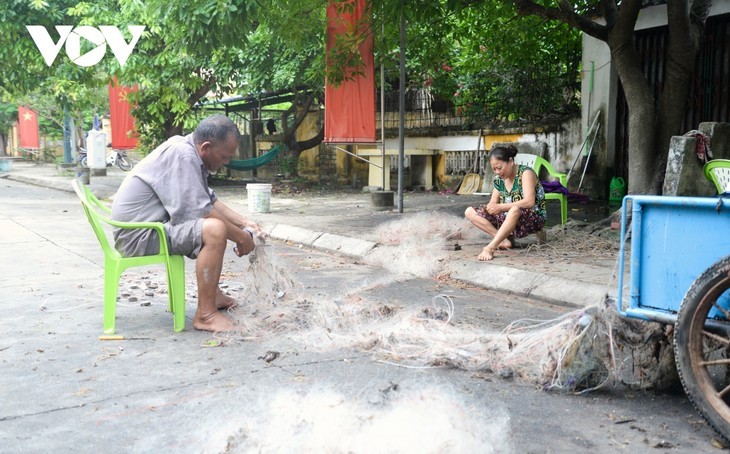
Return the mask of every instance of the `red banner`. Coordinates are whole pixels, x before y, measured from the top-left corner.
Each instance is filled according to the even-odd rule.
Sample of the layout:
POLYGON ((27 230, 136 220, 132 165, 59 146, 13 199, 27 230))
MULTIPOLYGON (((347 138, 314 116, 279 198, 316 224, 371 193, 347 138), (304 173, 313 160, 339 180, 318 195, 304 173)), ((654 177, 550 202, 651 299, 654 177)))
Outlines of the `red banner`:
POLYGON ((111 143, 113 149, 131 149, 136 147, 138 141, 135 126, 135 121, 131 114, 131 107, 127 99, 127 93, 138 90, 136 86, 131 88, 118 85, 115 78, 108 86, 109 96, 111 131, 112 132, 111 143))
POLYGON ((364 66, 363 73, 349 76, 337 87, 327 84, 325 88, 325 142, 338 143, 347 143, 360 142, 371 143, 376 141, 375 114, 375 78, 373 48, 373 36, 368 23, 360 20, 367 14, 367 0, 350 0, 346 2, 329 2, 327 13, 328 20, 327 33, 327 56, 333 47, 337 36, 346 33, 355 34, 360 37, 358 50, 364 66), (349 2, 347 6, 342 5, 349 2))
POLYGON ((19 144, 21 148, 34 149, 40 149, 38 120, 36 112, 24 106, 18 106, 18 126, 19 144))

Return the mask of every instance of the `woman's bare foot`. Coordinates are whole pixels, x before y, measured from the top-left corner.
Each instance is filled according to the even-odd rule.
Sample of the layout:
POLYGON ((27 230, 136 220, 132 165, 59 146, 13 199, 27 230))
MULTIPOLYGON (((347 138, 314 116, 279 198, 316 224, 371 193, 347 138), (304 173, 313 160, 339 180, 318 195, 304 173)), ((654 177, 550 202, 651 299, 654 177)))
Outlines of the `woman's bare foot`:
POLYGON ((216 306, 220 310, 224 310, 236 308, 238 304, 234 298, 223 293, 222 290, 218 289, 215 300, 216 306))
POLYGON ((496 251, 488 246, 485 246, 480 254, 479 253, 478 260, 481 261, 491 261, 494 257, 494 252, 496 251))
POLYGON ((504 239, 499 245, 498 249, 511 249, 513 246, 512 242, 508 239, 504 239))
POLYGON ((229 318, 217 311, 208 315, 203 315, 197 310, 193 320, 193 327, 198 330, 217 332, 225 332, 234 330, 234 324, 229 318))

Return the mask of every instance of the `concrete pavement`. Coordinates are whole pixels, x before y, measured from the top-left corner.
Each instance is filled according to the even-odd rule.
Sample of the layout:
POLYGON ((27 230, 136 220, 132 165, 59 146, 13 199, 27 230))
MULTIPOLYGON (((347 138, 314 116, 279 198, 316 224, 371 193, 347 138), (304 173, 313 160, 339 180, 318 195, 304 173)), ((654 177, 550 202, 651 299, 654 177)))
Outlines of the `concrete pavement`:
MULTIPOLYGON (((488 239, 457 223, 466 207, 484 203, 482 196, 412 192, 404 194, 404 212, 399 214, 396 210, 379 211, 372 208, 369 194, 347 188, 306 191, 302 194, 291 193, 288 186, 278 193, 276 184, 271 198, 271 211, 267 213, 250 213, 244 183, 234 184, 228 183, 212 184, 223 201, 261 223, 271 238, 365 260, 377 265, 393 265, 394 261, 376 257, 387 245, 377 233, 389 224, 420 215, 420 221, 432 223, 448 218, 451 224, 463 229, 464 235, 454 240, 435 244, 437 254, 429 255, 428 260, 439 260, 439 266, 427 268, 428 272, 485 288, 577 307, 599 302, 608 294, 615 296, 619 233, 605 229, 600 237, 590 234, 585 227, 588 222, 606 218, 606 208, 593 204, 570 204, 567 235, 558 230, 558 204, 549 204, 547 244, 537 247, 535 235, 518 241, 515 249, 499 253, 493 262, 477 262, 476 257, 488 239), (602 243, 594 247, 589 244, 598 240, 602 243), (560 234, 564 241, 554 241, 560 234)), ((72 192, 70 181, 76 177, 72 174, 61 175, 54 165, 15 160, 9 172, 0 173, 1 178, 72 192)), ((105 199, 113 196, 126 173, 115 167, 107 169, 107 176, 90 176, 90 188, 98 197, 105 199)), ((413 261, 427 258, 414 256, 413 261)))
MULTIPOLYGON (((466 235, 458 244, 427 237, 445 218, 450 229, 468 204, 480 200, 434 194, 405 194, 405 214, 372 211, 367 194, 347 190, 272 195, 272 213, 252 213, 277 238, 273 253, 295 276, 303 295, 272 309, 262 302, 244 302, 234 315, 241 324, 265 321, 269 313, 284 317, 295 303, 304 324, 285 318, 290 326, 273 323, 234 338, 193 330, 189 323, 195 307, 194 286, 186 301, 188 326, 184 333, 173 333, 165 293, 145 294, 165 277, 159 271, 138 269, 122 278, 116 330, 126 338, 120 341, 100 341, 104 260, 76 197, 68 192, 71 176, 59 176, 53 167, 16 162, 11 173, 0 176, 0 270, 0 302, 4 310, 0 323, 0 390, 0 451, 18 453, 125 451, 129 452, 528 452, 614 452, 617 447, 635 453, 650 447, 673 448, 675 452, 702 452, 710 448, 714 432, 703 423, 683 394, 636 393, 619 386, 586 396, 544 392, 532 384, 500 379, 493 374, 442 367, 410 367, 405 357, 386 362, 354 340, 337 349, 337 323, 322 325, 334 329, 318 331, 320 316, 334 316, 344 306, 366 302, 364 309, 383 311, 379 318, 360 324, 364 335, 376 330, 396 339, 388 313, 433 306, 434 295, 451 295, 455 309, 454 330, 476 327, 478 335, 502 330, 506 324, 521 318, 553 319, 588 297, 575 297, 583 284, 600 285, 610 267, 610 259, 598 260, 603 253, 574 253, 585 248, 558 248, 563 242, 547 239, 554 248, 530 249, 527 243, 487 264, 473 260, 485 239, 466 235), (574 295, 545 297, 561 304, 545 303, 483 290, 488 287, 517 294, 567 283, 574 295), (397 270, 437 273, 437 279, 400 278, 397 270), (400 231, 416 241, 392 244, 390 239, 400 231), (309 247, 350 255, 354 260, 318 251, 309 247), (528 283, 533 290, 510 290, 528 283), (352 246, 375 244, 368 251, 352 246), (480 286, 463 284, 470 279, 480 286)), ((224 283, 242 286, 237 296, 246 296, 247 262, 227 252, 224 283)), ((125 174, 112 168, 106 177, 91 177, 91 188, 101 197, 111 196, 125 174)), ((246 190, 241 186, 218 185, 218 193, 235 208, 247 211, 246 190)), ((429 324, 426 340, 438 344, 442 332, 429 324)), ((188 283, 194 283, 194 266, 186 265, 188 283)))

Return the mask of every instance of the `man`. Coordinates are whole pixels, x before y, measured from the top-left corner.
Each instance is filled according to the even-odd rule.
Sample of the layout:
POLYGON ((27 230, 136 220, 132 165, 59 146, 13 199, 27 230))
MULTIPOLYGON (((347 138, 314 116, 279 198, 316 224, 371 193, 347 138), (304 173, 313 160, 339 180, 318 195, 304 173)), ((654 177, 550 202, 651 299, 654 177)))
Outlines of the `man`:
MULTIPOLYGON (((240 257, 254 250, 254 236, 263 235, 259 226, 254 222, 247 220, 220 201, 207 183, 208 174, 221 168, 235 156, 240 140, 240 133, 236 125, 225 115, 213 115, 202 120, 192 134, 170 138, 137 164, 121 185, 112 203, 112 216, 114 220, 127 222, 156 221, 164 223, 170 253, 196 259, 196 271, 198 294, 198 306, 193 321, 194 329, 217 332, 234 329, 233 322, 218 310, 235 306, 234 298, 224 295, 218 285, 228 239, 236 243, 235 253, 240 257)), ((125 256, 138 256, 159 253, 159 240, 156 233, 148 229, 125 230, 114 229, 115 247, 125 256)))

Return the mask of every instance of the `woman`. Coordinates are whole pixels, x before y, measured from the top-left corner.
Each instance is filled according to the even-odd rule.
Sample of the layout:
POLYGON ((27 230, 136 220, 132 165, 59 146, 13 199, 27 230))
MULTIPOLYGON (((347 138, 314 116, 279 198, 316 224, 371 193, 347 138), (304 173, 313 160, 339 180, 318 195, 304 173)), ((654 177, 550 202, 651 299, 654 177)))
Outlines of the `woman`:
POLYGON ((512 145, 504 147, 496 147, 489 152, 490 165, 495 174, 493 180, 494 188, 488 205, 466 208, 465 217, 475 226, 493 237, 492 241, 484 248, 477 258, 481 261, 492 260, 497 249, 508 249, 513 246, 510 236, 521 238, 539 231, 544 227, 547 215, 544 190, 532 168, 513 162, 518 150, 512 145))

